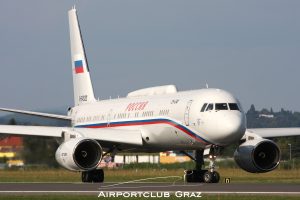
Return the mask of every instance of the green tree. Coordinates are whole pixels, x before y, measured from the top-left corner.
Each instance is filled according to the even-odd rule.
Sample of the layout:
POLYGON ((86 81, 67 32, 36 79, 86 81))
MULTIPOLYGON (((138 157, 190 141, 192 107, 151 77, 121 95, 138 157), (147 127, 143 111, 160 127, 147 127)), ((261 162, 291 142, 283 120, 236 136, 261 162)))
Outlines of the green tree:
POLYGON ((0 158, 0 163, 6 163, 9 159, 5 156, 0 158))
POLYGON ((49 138, 30 136, 26 136, 23 141, 24 147, 24 149, 22 153, 22 156, 26 164, 46 165, 50 167, 58 167, 58 164, 55 159, 55 153, 59 145, 58 145, 57 141, 53 138, 49 138))

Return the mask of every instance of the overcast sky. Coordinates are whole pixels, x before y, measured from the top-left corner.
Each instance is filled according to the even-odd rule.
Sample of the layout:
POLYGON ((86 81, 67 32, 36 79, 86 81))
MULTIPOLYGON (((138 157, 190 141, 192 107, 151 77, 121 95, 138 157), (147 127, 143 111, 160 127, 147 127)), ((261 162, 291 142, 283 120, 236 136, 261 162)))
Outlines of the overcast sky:
POLYGON ((66 107, 73 104, 73 95, 67 12, 75 2, 78 13, 96 96, 102 99, 111 97, 124 96, 130 91, 146 87, 169 84, 176 84, 179 90, 204 88, 206 83, 211 87, 221 88, 232 92, 241 102, 246 111, 252 103, 259 109, 272 107, 276 111, 282 108, 300 112, 300 22, 300 1, 283 0, 219 1, 164 0, 76 1, 19 1, 0 1, 0 58, 1 62, 0 85, 0 107, 5 107, 34 110, 46 110, 66 107))

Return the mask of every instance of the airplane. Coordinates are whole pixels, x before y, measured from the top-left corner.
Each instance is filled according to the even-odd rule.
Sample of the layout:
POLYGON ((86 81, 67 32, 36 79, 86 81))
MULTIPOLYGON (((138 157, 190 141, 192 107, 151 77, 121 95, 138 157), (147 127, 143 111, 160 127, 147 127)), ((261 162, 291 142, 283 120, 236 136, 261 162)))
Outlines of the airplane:
POLYGON ((60 139, 61 143, 56 152, 55 157, 60 165, 69 170, 82 172, 82 182, 104 182, 104 170, 97 167, 104 156, 109 155, 113 156, 120 152, 146 152, 179 151, 188 156, 196 163, 195 169, 185 171, 185 181, 190 182, 219 183, 221 177, 215 168, 215 159, 220 149, 234 143, 240 142, 234 154, 235 161, 243 170, 253 173, 260 173, 272 171, 277 167, 280 161, 280 150, 277 144, 268 138, 300 135, 300 128, 270 128, 248 129, 246 125, 246 117, 240 102, 230 92, 215 88, 209 88, 187 91, 178 91, 174 85, 157 86, 138 90, 128 93, 127 97, 104 100, 99 100, 95 98, 83 41, 76 10, 74 6, 68 13, 69 21, 74 97, 74 106, 69 109, 67 115, 61 115, 4 108, 0 108, 3 111, 70 121, 71 127, 26 126, 16 125, 0 125, 0 134, 9 134, 54 137, 60 139), (210 160, 209 169, 204 169, 204 158, 206 154, 210 160), (190 155, 187 151, 195 151, 194 155, 190 155))

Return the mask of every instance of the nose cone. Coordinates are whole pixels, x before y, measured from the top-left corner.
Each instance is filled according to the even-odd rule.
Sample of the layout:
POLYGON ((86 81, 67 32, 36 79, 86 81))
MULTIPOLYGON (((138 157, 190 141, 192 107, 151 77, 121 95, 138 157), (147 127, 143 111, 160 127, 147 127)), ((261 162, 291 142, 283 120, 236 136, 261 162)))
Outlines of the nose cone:
POLYGON ((220 125, 220 127, 223 127, 222 133, 219 135, 223 135, 220 138, 224 146, 225 145, 226 145, 239 140, 244 135, 246 128, 246 121, 244 116, 240 114, 233 113, 229 113, 225 115, 222 121, 218 122, 220 125))
POLYGON ((244 114, 240 112, 230 112, 222 113, 220 112, 215 115, 211 122, 209 130, 211 141, 215 144, 223 146, 225 146, 237 141, 244 135, 246 128, 246 120, 244 114))

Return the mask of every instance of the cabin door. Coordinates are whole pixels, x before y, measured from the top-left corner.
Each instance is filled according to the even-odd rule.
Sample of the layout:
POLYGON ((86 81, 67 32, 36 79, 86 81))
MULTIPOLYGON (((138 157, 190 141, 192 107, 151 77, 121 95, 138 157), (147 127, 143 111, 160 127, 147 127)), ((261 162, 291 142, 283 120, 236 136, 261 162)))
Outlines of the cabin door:
POLYGON ((184 114, 184 121, 186 126, 187 126, 191 125, 189 123, 190 119, 189 121, 189 116, 191 105, 193 102, 193 100, 189 100, 187 103, 184 114))
POLYGON ((110 109, 107 115, 107 127, 110 127, 110 125, 113 115, 112 117, 113 111, 114 110, 110 109))

